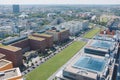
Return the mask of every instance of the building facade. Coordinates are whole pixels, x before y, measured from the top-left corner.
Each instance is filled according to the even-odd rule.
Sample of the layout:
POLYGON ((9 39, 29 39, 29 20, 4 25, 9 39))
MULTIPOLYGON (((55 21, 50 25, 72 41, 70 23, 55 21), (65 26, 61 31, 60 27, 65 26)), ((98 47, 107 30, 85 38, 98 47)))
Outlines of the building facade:
POLYGON ((19 13, 20 11, 19 5, 13 5, 13 13, 19 13))
POLYGON ((45 47, 48 48, 49 48, 53 46, 53 36, 52 35, 44 34, 35 33, 31 35, 34 36, 42 38, 45 38, 47 46, 45 47))

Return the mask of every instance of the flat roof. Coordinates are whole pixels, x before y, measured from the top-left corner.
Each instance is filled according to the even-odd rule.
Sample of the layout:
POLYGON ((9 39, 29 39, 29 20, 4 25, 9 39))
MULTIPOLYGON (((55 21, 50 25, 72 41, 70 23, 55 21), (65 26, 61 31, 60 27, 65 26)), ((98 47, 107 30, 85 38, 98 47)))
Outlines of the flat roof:
POLYGON ((2 42, 2 44, 7 45, 11 44, 18 41, 22 40, 27 38, 27 36, 22 36, 18 37, 11 39, 7 41, 2 42))
POLYGON ((12 46, 10 45, 6 45, 8 46, 1 46, 0 48, 7 49, 5 50, 15 51, 13 52, 20 50, 21 50, 21 48, 12 46))
POLYGON ((66 70, 73 72, 77 70, 77 71, 81 70, 85 70, 89 71, 96 72, 100 73, 104 71, 103 70, 105 67, 105 63, 109 62, 107 61, 109 60, 105 61, 104 59, 106 58, 100 56, 89 54, 82 53, 82 55, 76 57, 65 69, 66 70), (96 70, 93 69, 98 69, 98 71, 96 70), (99 66, 97 65, 101 65, 101 67, 99 66), (92 69, 89 69, 90 68, 92 69))
POLYGON ((113 38, 114 35, 102 34, 98 34, 98 36, 103 36, 113 38))
POLYGON ((31 55, 32 54, 36 54, 36 51, 28 51, 30 52, 25 52, 25 54, 23 56, 27 57, 31 55))
POLYGON ((68 30, 64 29, 62 30, 49 30, 46 32, 56 32, 57 33, 66 31, 68 30))
POLYGON ((30 36, 27 38, 31 39, 41 41, 46 40, 44 38, 34 37, 35 36, 30 36))
POLYGON ((9 44, 11 45, 22 42, 23 41, 28 40, 28 38, 25 39, 21 40, 20 40, 16 42, 9 44))
POLYGON ((1 59, 0 62, 0 68, 5 66, 13 62, 3 59, 1 59))
POLYGON ((87 48, 98 50, 104 51, 108 51, 108 49, 112 48, 114 46, 114 42, 105 41, 101 40, 91 40, 86 47, 87 48))
POLYGON ((97 40, 93 41, 90 45, 90 46, 98 48, 110 49, 111 46, 112 48, 113 44, 113 43, 106 41, 97 40))
POLYGON ((32 34, 35 35, 46 37, 51 37, 53 35, 43 34, 36 33, 32 34))
POLYGON ((5 57, 5 55, 1 53, 0 54, 0 59, 4 57, 5 57))
MULTIPOLYGON (((102 75, 106 68, 106 63, 108 63, 109 59, 105 61, 104 59, 105 58, 100 56, 94 55, 89 54, 81 53, 83 55, 77 56, 76 57, 76 58, 71 61, 71 63, 66 66, 63 71, 64 72, 64 71, 68 73, 79 75, 88 77, 93 79, 97 79, 97 75, 99 74, 102 75), (87 58, 89 59, 86 59, 87 58)), ((64 75, 64 73, 62 74, 64 75)))
POLYGON ((22 76, 20 71, 19 68, 14 68, 0 72, 0 74, 4 74, 0 76, 0 80, 8 80, 15 77, 21 77, 22 76))
POLYGON ((102 72, 105 66, 106 61, 104 59, 100 59, 89 56, 81 56, 83 57, 79 57, 81 58, 72 66, 76 68, 84 69, 96 72, 102 72))
POLYGON ((114 41, 113 36, 106 35, 100 34, 98 36, 97 34, 94 38, 94 39, 107 41, 114 41))

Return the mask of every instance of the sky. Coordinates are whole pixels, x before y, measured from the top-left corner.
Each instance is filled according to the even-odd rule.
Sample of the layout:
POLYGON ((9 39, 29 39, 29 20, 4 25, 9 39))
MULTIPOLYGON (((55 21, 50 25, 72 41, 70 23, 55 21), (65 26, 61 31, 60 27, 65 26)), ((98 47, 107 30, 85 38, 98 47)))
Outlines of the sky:
POLYGON ((0 4, 120 4, 120 0, 0 0, 0 4))

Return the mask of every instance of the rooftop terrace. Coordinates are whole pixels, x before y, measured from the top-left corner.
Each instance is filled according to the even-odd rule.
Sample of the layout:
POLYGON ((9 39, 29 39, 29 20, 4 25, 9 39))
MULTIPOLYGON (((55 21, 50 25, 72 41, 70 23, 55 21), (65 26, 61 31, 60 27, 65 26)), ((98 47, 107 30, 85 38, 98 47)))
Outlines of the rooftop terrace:
POLYGON ((77 68, 91 70, 89 71, 99 72, 103 71, 103 70, 105 66, 106 61, 101 59, 94 58, 89 56, 84 56, 80 58, 73 66, 73 67, 77 68))
POLYGON ((11 79, 15 77, 16 78, 20 78, 21 76, 21 74, 19 68, 14 68, 0 72, 0 80, 7 80, 11 79))
POLYGON ((1 60, 4 56, 5 58, 5 55, 0 53, 0 58, 1 60))
POLYGON ((46 40, 44 38, 34 37, 35 36, 30 36, 27 38, 31 39, 41 41, 46 40))
POLYGON ((113 44, 113 43, 105 41, 93 41, 90 45, 90 46, 98 48, 109 49, 110 49, 111 46, 112 48, 113 44))
POLYGON ((105 54, 109 54, 112 53, 113 49, 114 51, 115 46, 115 42, 104 41, 100 40, 91 40, 88 44, 84 49, 85 53, 97 55, 101 56, 105 56, 105 54))
POLYGON ((46 32, 57 32, 55 33, 59 32, 57 33, 62 32, 66 31, 66 29, 60 30, 61 29, 57 30, 49 30, 46 32))
POLYGON ((2 67, 10 63, 12 63, 12 62, 7 60, 1 59, 0 62, 0 67, 2 67))
POLYGON ((47 37, 51 37, 53 35, 43 34, 34 33, 33 35, 43 36, 47 37))
POLYGON ((21 50, 21 48, 12 46, 10 45, 6 46, 1 46, 0 48, 6 49, 7 50, 15 52, 19 50, 21 50))

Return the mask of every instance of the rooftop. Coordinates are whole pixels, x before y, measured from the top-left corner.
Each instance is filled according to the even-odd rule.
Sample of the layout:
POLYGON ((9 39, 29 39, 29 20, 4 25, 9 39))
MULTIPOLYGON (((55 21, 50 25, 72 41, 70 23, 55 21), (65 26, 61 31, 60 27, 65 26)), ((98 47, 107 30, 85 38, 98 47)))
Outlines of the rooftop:
POLYGON ((90 46, 98 48, 110 49, 110 48, 113 44, 111 42, 103 41, 94 41, 93 44, 92 42, 90 46))
POLYGON ((32 54, 36 54, 36 51, 28 51, 30 52, 25 52, 25 54, 23 56, 27 57, 31 55, 32 54))
POLYGON ((107 41, 99 40, 91 40, 84 49, 84 52, 88 54, 92 54, 101 56, 105 56, 105 54, 109 54, 113 55, 113 51, 115 48, 115 44, 116 46, 118 45, 114 42, 107 41))
POLYGON ((33 35, 43 36, 47 37, 51 37, 53 35, 44 34, 34 33, 33 35))
POLYGON ((89 56, 82 56, 84 57, 80 57, 80 59, 72 66, 76 68, 77 68, 91 70, 89 71, 99 72, 103 71, 103 69, 105 66, 106 61, 101 59, 94 58, 89 56))
POLYGON ((87 54, 87 55, 83 53, 81 54, 83 55, 78 56, 72 61, 71 62, 71 63, 64 68, 63 73, 64 76, 71 77, 72 74, 78 76, 82 76, 90 78, 86 80, 92 79, 95 80, 96 80, 98 75, 102 75, 106 70, 108 68, 107 65, 109 61, 109 59, 105 59, 105 58, 100 56, 87 54))
POLYGON ((110 41, 114 41, 113 36, 114 35, 108 35, 98 34, 100 35, 96 35, 94 38, 94 39, 99 40, 110 41))
POLYGON ((96 49, 107 50, 111 48, 112 46, 113 48, 114 42, 105 41, 101 40, 91 40, 87 46, 88 47, 95 48, 96 49))
POLYGON ((4 56, 5 58, 5 55, 1 53, 0 54, 0 58, 1 60, 4 56))
POLYGON ((21 74, 19 68, 14 68, 0 72, 1 76, 0 74, 0 80, 8 80, 14 78, 21 77, 21 74))
POLYGON ((18 41, 22 40, 27 38, 27 36, 20 36, 22 37, 17 37, 9 40, 7 41, 2 42, 2 44, 7 45, 11 44, 18 41))
POLYGON ((17 52, 15 51, 21 50, 21 48, 12 46, 10 45, 6 46, 1 46, 0 48, 1 48, 12 51, 17 52))
POLYGON ((61 30, 49 30, 46 32, 63 32, 67 30, 65 29, 61 30))
POLYGON ((34 37, 35 36, 30 36, 27 38, 31 39, 41 41, 46 40, 44 38, 34 37))
POLYGON ((3 67, 8 64, 12 63, 13 62, 3 59, 1 59, 0 62, 0 67, 3 67))

